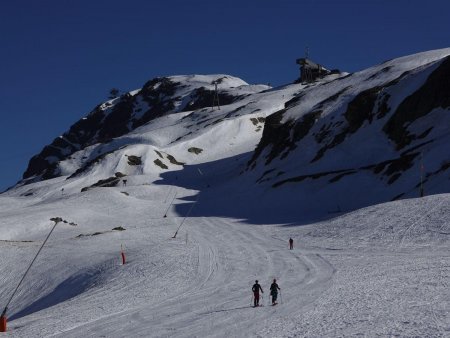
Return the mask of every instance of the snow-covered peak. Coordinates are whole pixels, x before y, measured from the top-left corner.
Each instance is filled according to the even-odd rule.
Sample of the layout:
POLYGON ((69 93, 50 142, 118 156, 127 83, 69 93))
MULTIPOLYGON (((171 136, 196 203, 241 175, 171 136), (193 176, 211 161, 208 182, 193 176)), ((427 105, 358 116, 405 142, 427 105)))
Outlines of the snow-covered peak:
MULTIPOLYGON (((190 166, 204 165, 226 167, 228 172, 239 173, 239 189, 252 184, 283 190, 288 186, 301 192, 298 198, 316 196, 318 205, 335 204, 329 197, 346 193, 339 205, 352 209, 378 202, 417 195, 419 161, 423 160, 428 171, 423 172, 425 189, 433 193, 444 192, 449 159, 444 149, 450 123, 448 112, 449 48, 394 59, 353 74, 331 74, 311 83, 299 83, 273 88, 263 85, 250 85, 238 78, 223 74, 207 75, 181 75, 151 79, 142 88, 101 105, 32 159, 22 184, 57 177, 67 178, 65 184, 75 191, 97 184, 101 186, 119 184, 122 174, 138 181, 145 179, 151 182, 162 176, 167 181, 187 174, 190 166)), ((28 193, 24 186, 21 194, 28 193)))
POLYGON ((450 56, 450 48, 445 48, 441 49, 422 52, 414 54, 401 57, 384 62, 378 67, 393 67, 400 70, 405 71, 411 70, 432 63, 450 56))
MULTIPOLYGON (((149 81, 140 89, 132 91, 98 105, 95 109, 76 123, 61 137, 56 138, 52 143, 31 159, 29 166, 24 174, 24 178, 29 182, 68 174, 67 165, 60 163, 70 158, 73 153, 99 143, 103 144, 109 142, 115 138, 123 136, 148 123, 159 118, 182 112, 198 110, 213 107, 219 108, 232 103, 246 96, 266 90, 271 87, 263 85, 248 85, 245 81, 228 75, 219 74, 217 75, 184 75, 156 78, 149 81)), ((83 158, 92 160, 91 156, 83 156, 83 158)))
POLYGON ((248 83, 243 80, 239 78, 224 74, 198 75, 192 74, 194 75, 184 75, 170 76, 168 77, 171 81, 183 83, 190 86, 195 87, 208 86, 209 89, 214 89, 214 82, 224 88, 230 88, 248 85, 248 83))

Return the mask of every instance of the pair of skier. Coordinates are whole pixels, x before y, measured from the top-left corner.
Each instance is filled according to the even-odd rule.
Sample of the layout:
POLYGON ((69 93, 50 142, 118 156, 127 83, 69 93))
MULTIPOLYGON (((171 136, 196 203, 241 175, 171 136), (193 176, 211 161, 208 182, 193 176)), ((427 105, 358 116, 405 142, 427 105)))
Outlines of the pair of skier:
MULTIPOLYGON (((256 279, 255 283, 252 288, 253 293, 254 307, 260 306, 259 305, 259 301, 260 297, 259 292, 264 293, 262 289, 262 288, 256 279)), ((276 282, 276 279, 274 279, 272 285, 271 283, 270 289, 272 300, 272 305, 276 305, 277 303, 278 290, 281 290, 276 282)))

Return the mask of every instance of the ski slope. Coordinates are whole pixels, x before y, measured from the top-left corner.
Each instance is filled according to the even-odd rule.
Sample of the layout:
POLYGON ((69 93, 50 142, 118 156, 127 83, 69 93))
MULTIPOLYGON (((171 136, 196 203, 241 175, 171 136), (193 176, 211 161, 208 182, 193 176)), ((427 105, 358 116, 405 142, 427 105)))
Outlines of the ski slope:
POLYGON ((384 85, 393 108, 425 83, 426 76, 443 65, 449 66, 450 48, 397 59, 355 74, 335 74, 311 84, 293 84, 278 88, 250 85, 237 78, 222 75, 178 76, 150 81, 141 89, 99 106, 30 161, 31 169, 24 180, 0 195, 0 306, 4 307, 52 227, 54 216, 62 218, 8 307, 8 337, 410 337, 450 337, 450 205, 448 140, 448 107, 437 108, 405 127, 408 131, 434 127, 416 139, 410 151, 417 151, 409 162, 394 158, 403 156, 382 130, 383 113, 372 123, 364 122, 327 150, 321 161, 309 161, 322 144, 305 132, 328 117, 337 120, 322 131, 331 138, 345 121, 344 111, 361 91, 384 85), (199 104, 220 78, 222 92, 231 95, 220 110, 199 104), (265 292, 261 307, 253 308, 251 287, 257 279, 265 292), (278 306, 270 306, 269 286, 275 277, 281 289, 278 306), (304 130, 295 128, 309 124, 302 120, 315 106, 325 114, 304 130), (109 132, 115 118, 128 126, 112 139, 99 135, 109 132), (157 107, 162 109, 140 124, 136 122, 157 107), (422 184, 427 197, 416 199, 422 184), (279 149, 272 162, 267 159, 273 149, 279 149), (288 250, 288 238, 294 238, 294 250, 288 250), (126 264, 121 263, 121 248, 126 256, 126 264), (129 102, 128 109, 120 110, 120 105, 129 102), (419 161, 425 162, 425 169, 419 169, 419 161), (278 113, 281 120, 270 121, 278 113))
MULTIPOLYGON (((9 238, 0 242, 0 253, 2 258, 0 300, 8 298, 51 226, 50 220, 35 230, 34 221, 44 214, 49 218, 59 216, 78 225, 60 223, 11 304, 8 313, 9 337, 256 337, 414 336, 444 337, 450 334, 450 297, 448 291, 450 272, 449 238, 450 234, 450 195, 438 195, 377 205, 315 223, 304 224, 251 224, 242 220, 220 217, 185 217, 177 209, 186 212, 190 201, 196 201, 196 191, 167 186, 138 185, 122 187, 99 188, 49 201, 38 198, 1 197, 2 235, 9 238), (251 286, 257 278, 264 289, 263 307, 251 308, 251 286), (269 306, 269 284, 276 277, 281 288, 281 299, 276 307, 269 306), (121 266, 120 245, 125 247, 127 263, 121 266), (177 196, 165 219, 164 214, 175 192, 177 196), (294 250, 288 250, 288 237, 294 238, 294 250), (123 226, 126 231, 111 231, 115 226, 123 226), (176 238, 172 238, 181 223, 176 238)), ((198 200, 193 210, 202 213, 202 200, 198 200)))

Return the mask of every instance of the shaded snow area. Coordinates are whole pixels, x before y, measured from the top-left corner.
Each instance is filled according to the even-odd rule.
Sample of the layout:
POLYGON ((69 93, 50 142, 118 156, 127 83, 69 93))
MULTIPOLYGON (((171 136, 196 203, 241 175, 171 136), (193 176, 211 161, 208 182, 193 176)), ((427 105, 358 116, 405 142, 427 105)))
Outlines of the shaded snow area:
POLYGON ((450 138, 450 48, 396 59, 354 74, 333 74, 313 82, 292 84, 276 88, 250 84, 229 75, 188 75, 152 79, 141 88, 101 104, 31 159, 23 180, 0 196, 0 311, 4 307, 53 226, 52 218, 62 217, 7 309, 9 337, 450 337, 450 159, 448 149, 450 138), (264 291, 260 307, 253 308, 252 284, 258 279, 264 291), (269 285, 276 278, 281 289, 277 305, 271 306, 269 285), (288 249, 288 238, 294 239, 294 249, 288 249), (212 102, 218 95, 221 109, 212 102), (121 249, 127 261, 122 265, 121 249))
MULTIPOLYGON (((448 291, 450 276, 450 195, 438 195, 377 205, 315 223, 291 224, 251 224, 238 219, 218 217, 185 217, 188 201, 196 200, 196 192, 167 186, 141 186, 116 188, 99 188, 48 202, 38 197, 28 198, 1 197, 1 237, 9 239, 0 241, 1 269, 0 299, 5 303, 51 227, 50 217, 58 216, 77 224, 60 223, 13 300, 8 311, 9 337, 320 337, 355 336, 444 337, 450 335, 450 295, 448 291), (263 287, 262 307, 252 308, 251 286, 257 278, 263 287), (281 289, 278 306, 269 306, 269 283, 276 277, 281 289), (128 262, 122 266, 120 256, 122 244, 128 262), (288 237, 294 238, 294 250, 288 250, 288 237), (173 207, 168 207, 175 192, 177 196, 173 207), (121 225, 125 231, 111 230, 121 225), (176 238, 172 238, 181 224, 176 238)), ((196 213, 204 213, 202 199, 195 204, 196 213)), ((228 208, 241 208, 229 202, 228 208)), ((261 210, 262 215, 276 211, 261 210)))

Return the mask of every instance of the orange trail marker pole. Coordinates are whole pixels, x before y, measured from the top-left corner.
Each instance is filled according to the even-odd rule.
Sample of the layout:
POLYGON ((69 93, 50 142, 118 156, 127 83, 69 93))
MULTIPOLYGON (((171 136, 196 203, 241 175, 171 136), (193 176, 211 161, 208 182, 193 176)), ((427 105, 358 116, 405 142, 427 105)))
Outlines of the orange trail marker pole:
POLYGON ((121 253, 122 261, 122 265, 125 265, 126 261, 125 256, 123 249, 123 247, 121 244, 121 253))
POLYGON ((1 315, 0 318, 0 332, 6 332, 7 330, 7 319, 5 315, 1 315))

